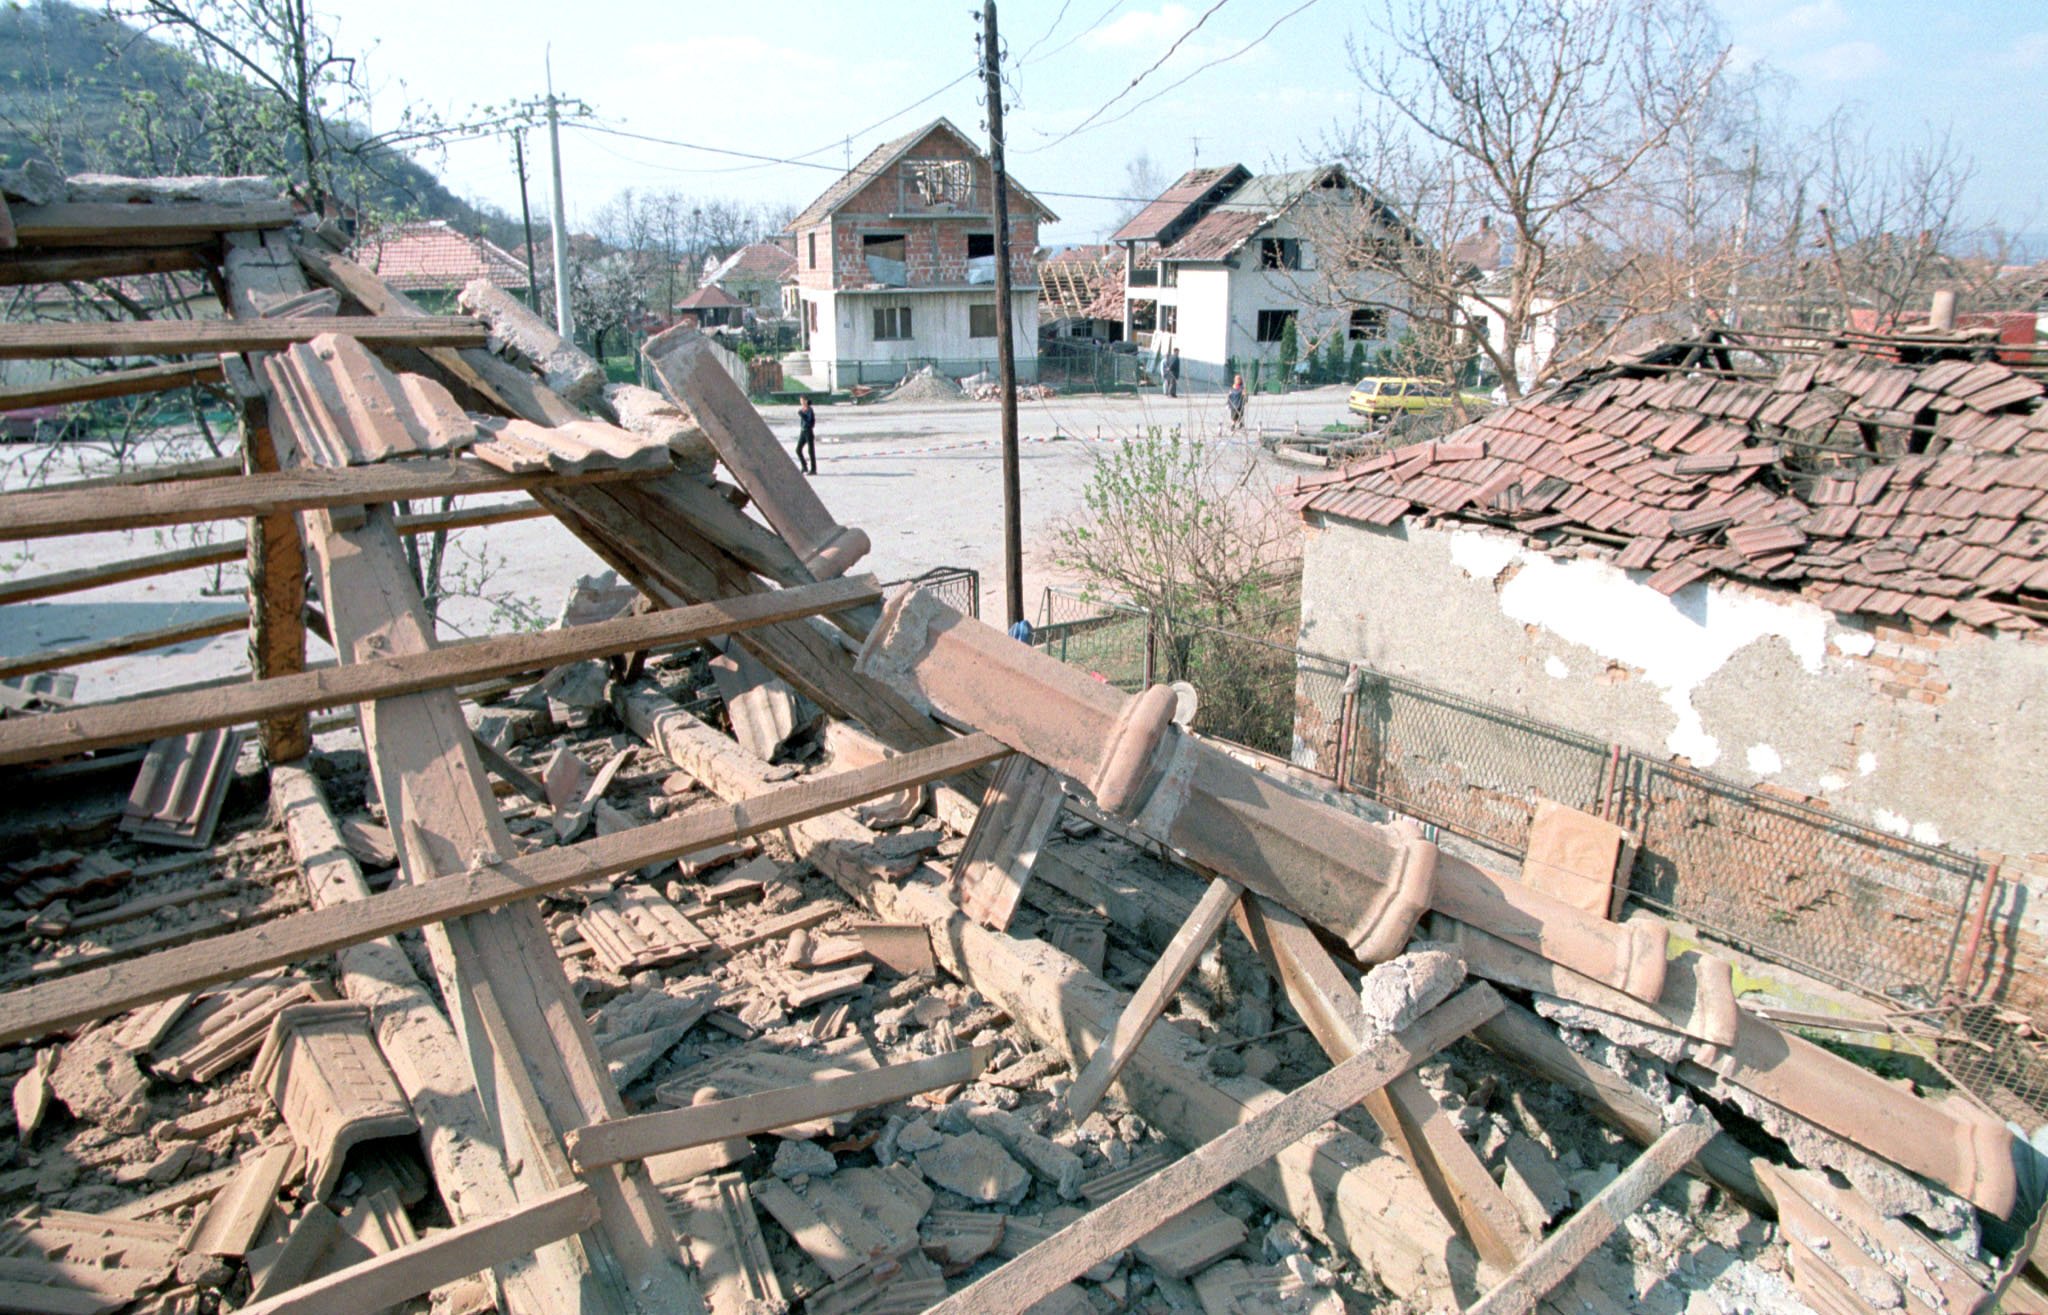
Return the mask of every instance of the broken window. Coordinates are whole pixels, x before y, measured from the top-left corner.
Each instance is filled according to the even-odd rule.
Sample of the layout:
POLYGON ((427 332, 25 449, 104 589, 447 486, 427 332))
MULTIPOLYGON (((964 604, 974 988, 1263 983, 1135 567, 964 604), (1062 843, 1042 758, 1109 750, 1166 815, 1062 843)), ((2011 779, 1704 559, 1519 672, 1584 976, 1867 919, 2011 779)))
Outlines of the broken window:
POLYGON ((1282 340, 1286 325, 1292 322, 1296 317, 1297 312, 1293 309, 1277 309, 1273 310, 1262 310, 1257 313, 1256 340, 1261 343, 1276 343, 1282 340))
POLYGON ((1276 269, 1297 270, 1301 268, 1301 243, 1299 239, 1289 238, 1263 238, 1260 245, 1260 269, 1276 269))
POLYGON ((907 282, 906 241, 903 234, 868 233, 862 235, 862 246, 865 265, 872 281, 887 286, 905 286, 907 282))
POLYGON ((998 325, 995 303, 981 303, 969 305, 969 337, 975 339, 985 339, 997 337, 998 325))
POLYGON ((817 234, 813 232, 807 235, 808 267, 815 270, 818 266, 817 234))
POLYGON ((933 209, 977 210, 978 191, 971 162, 964 160, 934 159, 912 159, 904 161, 901 171, 901 207, 906 211, 933 209))
POLYGON ((1177 332, 1177 305, 1161 305, 1158 311, 1158 323, 1160 332, 1173 333, 1177 332))
POLYGON ((874 309, 874 339, 878 341, 893 340, 906 340, 912 337, 912 321, 911 308, 907 306, 879 307, 874 309))
POLYGON ((1386 312, 1380 308, 1355 308, 1350 313, 1348 331, 1348 341, 1376 341, 1384 338, 1386 334, 1386 312))
POLYGON ((992 257, 996 254, 994 233, 968 233, 967 238, 967 255, 969 259, 992 257))

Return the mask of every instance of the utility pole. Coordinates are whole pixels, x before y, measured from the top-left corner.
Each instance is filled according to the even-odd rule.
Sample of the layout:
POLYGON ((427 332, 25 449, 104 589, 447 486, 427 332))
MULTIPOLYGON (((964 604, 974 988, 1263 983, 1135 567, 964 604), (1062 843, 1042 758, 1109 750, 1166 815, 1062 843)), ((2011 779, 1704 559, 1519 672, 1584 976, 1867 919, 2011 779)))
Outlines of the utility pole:
POLYGON ((513 132, 516 160, 521 192, 522 214, 528 275, 529 308, 538 313, 539 309, 536 275, 536 257, 528 194, 528 175, 524 154, 524 128, 516 128, 513 132))
POLYGON ((995 281, 1001 410, 1006 625, 1013 626, 1024 617, 1017 403, 1012 318, 1007 180, 1005 172, 998 30, 995 0, 983 0, 983 67, 987 102, 993 184, 996 258, 995 281))
POLYGON ((555 316, 557 333, 566 340, 572 338, 573 332, 566 267, 567 261, 567 239, 564 196, 559 139, 557 101, 553 90, 550 57, 547 63, 547 112, 552 160, 553 206, 552 241, 555 288, 555 316))

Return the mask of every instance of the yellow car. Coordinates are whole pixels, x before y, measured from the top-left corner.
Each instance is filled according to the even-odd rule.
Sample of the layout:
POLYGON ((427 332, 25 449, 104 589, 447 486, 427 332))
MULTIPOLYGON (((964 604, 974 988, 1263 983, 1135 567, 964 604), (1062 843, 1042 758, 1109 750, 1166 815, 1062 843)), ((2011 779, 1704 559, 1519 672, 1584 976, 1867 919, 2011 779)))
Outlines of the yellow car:
POLYGON ((1399 413, 1421 413, 1449 407, 1461 401, 1467 409, 1486 406, 1489 400, 1483 395, 1462 392, 1437 380, 1412 377, 1369 377, 1359 381, 1349 395, 1348 408, 1351 412, 1375 419, 1389 418, 1399 413))

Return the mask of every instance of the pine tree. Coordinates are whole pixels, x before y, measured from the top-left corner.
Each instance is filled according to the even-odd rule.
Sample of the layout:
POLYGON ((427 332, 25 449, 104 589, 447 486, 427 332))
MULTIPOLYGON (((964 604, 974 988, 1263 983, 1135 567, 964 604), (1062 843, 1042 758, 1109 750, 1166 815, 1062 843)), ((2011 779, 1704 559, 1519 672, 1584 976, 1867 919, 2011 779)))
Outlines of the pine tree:
POLYGON ((1363 340, 1352 343, 1346 381, 1354 383, 1365 376, 1365 365, 1366 355, 1363 340))
POLYGON ((1299 356, 1299 341, 1295 319, 1291 314, 1285 320, 1278 348, 1278 363, 1282 390, 1292 385, 1295 364, 1299 356))

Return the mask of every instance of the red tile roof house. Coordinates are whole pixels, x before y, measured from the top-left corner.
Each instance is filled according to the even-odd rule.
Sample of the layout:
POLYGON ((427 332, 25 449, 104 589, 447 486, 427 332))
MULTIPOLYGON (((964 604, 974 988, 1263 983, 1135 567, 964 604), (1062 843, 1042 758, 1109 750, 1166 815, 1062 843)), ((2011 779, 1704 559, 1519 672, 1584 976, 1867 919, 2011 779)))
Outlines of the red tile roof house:
MULTIPOLYGON (((463 234, 444 221, 430 220, 393 225, 361 236, 350 255, 394 288, 407 293, 430 310, 452 312, 459 289, 474 279, 484 278, 524 301, 529 287, 527 263, 486 239, 463 234)), ((543 296, 551 285, 547 271, 539 271, 543 296)))
MULTIPOLYGON (((959 377, 996 369, 992 171, 985 154, 943 117, 875 150, 802 211, 786 230, 797 238, 797 293, 811 378, 831 388, 892 383, 928 362, 942 374, 959 377)), ((1039 226, 1058 217, 1012 179, 1008 184, 1015 361, 1020 382, 1037 379, 1038 287, 1034 263, 1039 226)))
POLYGON ((1318 264, 1318 239, 1353 222, 1344 207, 1374 205, 1367 193, 1334 166, 1254 177, 1241 164, 1191 169, 1110 237, 1125 254, 1123 335, 1158 360, 1174 345, 1182 352, 1183 382, 1227 386, 1230 374, 1259 361, 1270 379, 1287 320, 1294 319, 1303 351, 1335 332, 1372 350, 1399 336, 1402 320, 1381 307, 1401 303, 1390 279, 1360 275, 1346 292, 1381 305, 1336 309, 1318 264))
POLYGON ((2024 933, 2040 936, 2048 887, 2048 505, 2048 416, 2039 354, 2021 371, 2000 361, 1990 332, 1884 337, 1846 333, 1829 342, 1757 333, 1750 354, 1681 342, 1577 375, 1434 442, 1417 443, 1297 481, 1290 498, 1306 522, 1301 647, 1567 728, 1590 739, 1808 799, 1833 814, 1906 838, 2004 858, 2005 889, 2024 933))

